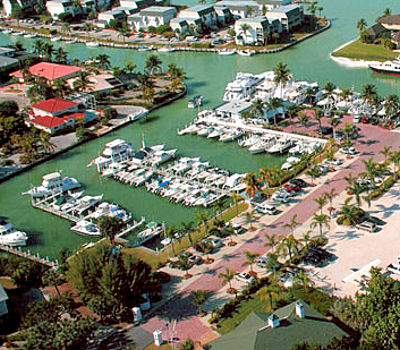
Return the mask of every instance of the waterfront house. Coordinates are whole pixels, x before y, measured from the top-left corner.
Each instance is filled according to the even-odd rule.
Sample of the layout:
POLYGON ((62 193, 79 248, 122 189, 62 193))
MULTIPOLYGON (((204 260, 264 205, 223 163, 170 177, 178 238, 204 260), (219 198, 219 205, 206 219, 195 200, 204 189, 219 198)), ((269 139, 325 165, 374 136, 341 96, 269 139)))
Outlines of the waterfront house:
POLYGON ((209 27, 213 27, 217 23, 218 17, 214 8, 212 5, 195 5, 197 6, 190 7, 179 12, 178 17, 186 20, 189 26, 197 26, 200 21, 200 25, 203 25, 209 27))
POLYGON ((58 19, 61 14, 66 13, 70 13, 74 18, 78 11, 78 10, 75 5, 77 3, 71 0, 48 0, 46 3, 46 8, 49 13, 53 19, 58 19))
POLYGON ((116 8, 111 10, 99 13, 98 16, 96 23, 97 26, 104 28, 109 24, 111 20, 126 21, 127 17, 125 10, 126 9, 116 8))
POLYGON ((250 102, 239 101, 233 100, 235 101, 228 102, 220 106, 218 106, 215 110, 216 115, 225 118, 227 118, 239 120, 241 117, 243 113, 251 111, 252 103, 250 102))
POLYGON ((215 7, 215 9, 217 16, 218 23, 219 23, 224 26, 231 24, 234 22, 234 18, 229 8, 225 7, 215 7))
POLYGON ((4 315, 8 314, 8 310, 7 305, 8 296, 3 287, 1 283, 0 284, 0 317, 4 315))
POLYGON ((237 45, 253 45, 258 43, 263 44, 270 38, 273 33, 278 33, 282 32, 282 27, 280 21, 276 19, 269 20, 265 17, 256 17, 254 18, 243 18, 236 21, 234 26, 236 34, 235 41, 237 45), (243 24, 247 24, 248 28, 245 33, 242 28, 243 24))
MULTIPOLYGON (((83 68, 75 66, 69 65, 59 64, 47 62, 40 62, 28 68, 29 73, 34 77, 41 77, 45 79, 51 83, 57 80, 65 80, 71 78, 76 77, 83 68)), ((16 78, 21 82, 25 81, 22 70, 17 71, 13 72, 9 75, 16 78)))
POLYGON ((11 16, 14 9, 18 8, 22 9, 24 13, 33 13, 34 9, 34 7, 37 3, 37 0, 2 0, 3 8, 5 13, 7 17, 11 16))
MULTIPOLYGON (((123 85, 122 81, 113 75, 108 73, 103 73, 99 74, 91 74, 86 77, 89 83, 85 93, 90 94, 96 95, 105 94, 110 94, 114 88, 115 89, 122 87, 123 85)), ((74 83, 77 78, 72 78, 67 80, 67 84, 73 89, 74 83)))
POLYGON ((383 26, 382 24, 378 23, 377 23, 370 27, 366 30, 366 34, 369 36, 369 40, 372 42, 379 38, 387 37, 388 39, 390 36, 390 31, 383 26))
POLYGON ((400 15, 388 15, 390 16, 385 16, 381 18, 378 19, 377 22, 387 29, 393 31, 400 31, 400 15))
POLYGON ((340 339, 348 335, 339 327, 317 311, 311 308, 308 304, 300 300, 278 309, 271 314, 269 314, 261 310, 253 312, 239 325, 231 332, 222 336, 206 345, 208 350, 231 350, 235 349, 258 350, 291 350, 298 344, 307 342, 308 344, 325 346, 335 339, 340 339))
POLYGON ((290 32, 299 27, 304 23, 304 11, 302 6, 296 5, 290 5, 274 8, 267 12, 266 17, 269 19, 277 19, 281 22, 283 31, 290 32))
POLYGON ((152 6, 142 10, 138 13, 128 17, 128 23, 131 28, 138 31, 149 27, 158 27, 164 25, 168 25, 171 19, 172 19, 176 16, 177 12, 176 7, 168 7, 152 6))
POLYGON ((255 17, 262 15, 260 7, 256 1, 242 1, 238 0, 234 1, 228 0, 223 0, 215 3, 215 9, 220 8, 228 8, 234 17, 238 18, 242 18, 255 17))
POLYGON ((92 111, 85 111, 84 106, 72 101, 60 98, 53 98, 51 99, 39 101, 31 106, 31 110, 28 113, 28 120, 26 120, 26 124, 30 127, 34 127, 40 130, 42 130, 50 134, 55 134, 65 130, 74 128, 80 120, 85 124, 99 118, 99 113, 92 111))
POLYGON ((123 7, 128 7, 138 10, 135 12, 137 12, 142 9, 152 6, 155 4, 155 0, 120 0, 120 6, 123 7))
POLYGON ((190 31, 188 30, 190 29, 189 25, 185 19, 181 18, 172 18, 170 22, 170 26, 174 32, 178 32, 180 34, 185 34, 190 31))

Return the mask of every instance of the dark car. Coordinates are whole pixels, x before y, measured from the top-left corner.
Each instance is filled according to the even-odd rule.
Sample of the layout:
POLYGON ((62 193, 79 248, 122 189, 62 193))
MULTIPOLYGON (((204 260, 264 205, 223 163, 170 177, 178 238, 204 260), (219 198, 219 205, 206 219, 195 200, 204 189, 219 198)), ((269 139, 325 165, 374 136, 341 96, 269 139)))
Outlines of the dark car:
POLYGON ((335 256, 324 249, 319 247, 310 247, 306 256, 303 260, 305 264, 307 264, 311 265, 315 267, 319 267, 325 264, 326 262, 331 261, 335 258, 335 256))
POLYGON ((332 127, 324 126, 326 127, 322 127, 321 130, 321 135, 326 135, 324 136, 331 135, 333 134, 333 129, 332 127))
POLYGON ((212 44, 215 45, 219 45, 224 44, 224 40, 222 39, 215 39, 217 40, 213 40, 212 44))
POLYGON ((287 184, 283 187, 286 189, 290 191, 292 191, 299 192, 301 189, 302 188, 298 185, 294 184, 287 184))
POLYGON ((300 179, 292 179, 288 182, 291 182, 289 183, 300 187, 303 188, 307 187, 308 185, 304 180, 300 179))

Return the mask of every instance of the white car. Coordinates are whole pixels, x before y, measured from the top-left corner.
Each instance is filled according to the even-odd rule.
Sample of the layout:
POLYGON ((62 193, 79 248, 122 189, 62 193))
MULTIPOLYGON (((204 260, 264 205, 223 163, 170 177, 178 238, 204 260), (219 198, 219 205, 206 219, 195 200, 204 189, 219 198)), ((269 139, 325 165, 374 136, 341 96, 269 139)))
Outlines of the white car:
POLYGON ((255 264, 259 267, 260 267, 264 268, 268 263, 270 259, 267 257, 263 256, 259 256, 256 260, 255 264))
POLYGON ((325 159, 323 162, 324 164, 335 165, 337 166, 343 164, 343 161, 340 159, 336 159, 328 160, 330 159, 325 159))
POLYGON ((394 263, 392 264, 390 264, 387 268, 388 271, 394 274, 400 275, 400 264, 394 263))
POLYGON ((247 283, 251 283, 253 279, 253 277, 249 275, 251 274, 246 273, 242 272, 244 273, 239 273, 235 275, 235 279, 242 282, 247 283))
POLYGON ((207 238, 204 240, 210 242, 213 247, 215 248, 219 248, 223 246, 223 244, 221 240, 217 238, 211 237, 207 238))
POLYGON ((278 191, 272 195, 271 199, 274 201, 282 203, 287 203, 289 200, 289 196, 286 194, 282 192, 278 192, 278 191))
POLYGON ((344 148, 340 148, 339 151, 340 152, 344 154, 354 155, 358 153, 357 152, 355 148, 353 147, 342 147, 344 148))
POLYGON ((262 214, 275 215, 277 212, 277 210, 275 206, 271 204, 260 204, 255 207, 256 211, 262 213, 262 214))

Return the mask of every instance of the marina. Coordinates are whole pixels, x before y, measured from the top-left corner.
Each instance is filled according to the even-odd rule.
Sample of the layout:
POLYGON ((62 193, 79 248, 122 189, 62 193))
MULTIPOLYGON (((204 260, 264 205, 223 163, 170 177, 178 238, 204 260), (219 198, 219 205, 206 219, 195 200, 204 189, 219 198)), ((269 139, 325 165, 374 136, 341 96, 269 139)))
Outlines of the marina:
MULTIPOLYGON (((174 204, 167 199, 150 193, 142 186, 128 189, 126 185, 100 177, 96 172, 86 166, 103 148, 104 144, 117 138, 128 140, 134 144, 140 142, 142 132, 146 132, 146 139, 149 144, 165 144, 167 148, 181 150, 187 157, 200 157, 221 168, 237 173, 243 173, 273 166, 282 166, 286 157, 264 153, 256 157, 249 153, 248 149, 240 147, 234 142, 214 142, 210 139, 199 137, 178 137, 176 130, 190 124, 198 114, 196 108, 192 111, 187 109, 187 101, 180 100, 151 114, 159 116, 147 123, 129 125, 103 138, 91 141, 0 185, 0 200, 1 214, 10 218, 15 227, 28 230, 33 243, 29 248, 35 253, 57 257, 61 248, 68 247, 72 250, 93 238, 73 234, 70 230, 70 222, 31 207, 30 202, 19 194, 28 189, 31 183, 37 184, 41 181, 42 175, 62 168, 62 172, 83 182, 87 193, 103 193, 105 201, 116 202, 138 217, 144 216, 148 219, 159 222, 176 223, 193 220, 198 209, 174 204)), ((294 49, 268 56, 256 55, 249 58, 236 55, 223 57, 214 54, 189 52, 158 53, 164 64, 173 62, 185 69, 189 78, 186 83, 189 91, 188 98, 201 94, 205 99, 204 108, 210 109, 220 104, 227 83, 232 81, 238 72, 250 72, 258 74, 272 68, 280 61, 287 63, 296 79, 311 81, 315 81, 322 85, 329 81, 343 88, 348 87, 359 91, 362 84, 375 84, 381 96, 398 92, 400 88, 400 81, 390 77, 374 75, 367 69, 349 69, 339 65, 329 58, 329 52, 357 35, 353 15, 359 6, 367 9, 369 15, 364 16, 371 24, 383 7, 398 9, 398 3, 392 0, 388 0, 383 3, 365 3, 360 0, 348 4, 341 0, 337 2, 319 1, 328 17, 337 19, 331 29, 299 45, 294 49)), ((52 42, 55 49, 63 47, 69 55, 86 61, 100 53, 108 53, 113 66, 123 67, 127 61, 132 61, 142 70, 146 59, 152 52, 139 52, 135 50, 120 50, 109 47, 96 47, 88 48, 83 44, 66 45, 64 41, 52 42)), ((32 48, 36 38, 29 38, 0 34, 0 40, 3 45, 20 41, 28 50, 32 48)))

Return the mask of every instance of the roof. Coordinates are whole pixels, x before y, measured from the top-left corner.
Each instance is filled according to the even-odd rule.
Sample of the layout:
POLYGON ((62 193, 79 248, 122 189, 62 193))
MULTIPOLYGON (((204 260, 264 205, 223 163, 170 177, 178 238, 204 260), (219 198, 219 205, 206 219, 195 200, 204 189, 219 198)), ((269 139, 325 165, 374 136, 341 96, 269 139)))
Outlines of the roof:
POLYGON ((156 6, 153 6, 149 7, 140 11, 140 15, 161 15, 168 12, 172 11, 177 12, 176 8, 174 7, 166 7, 156 6))
POLYGON ((5 56, 0 56, 0 68, 5 67, 7 67, 15 64, 19 61, 17 59, 5 56))
POLYGON ((7 53, 15 52, 16 50, 12 48, 4 47, 0 47, 0 55, 7 53))
POLYGON ((306 317, 302 319, 297 317, 295 311, 296 301, 275 311, 274 315, 280 318, 280 326, 273 328, 268 327, 268 320, 269 314, 264 312, 253 312, 233 331, 215 340, 208 344, 210 350, 233 350, 237 349, 256 350, 290 350, 297 344, 304 342, 315 344, 326 345, 335 338, 341 338, 348 334, 331 322, 327 321, 325 317, 304 302, 300 301, 303 305, 306 317))
POLYGON ((299 9, 303 8, 302 7, 298 5, 288 5, 286 6, 282 6, 269 10, 269 12, 286 13, 299 9))
POLYGON ((33 108, 41 110, 53 114, 76 106, 78 105, 74 102, 60 98, 56 97, 51 99, 39 101, 31 106, 33 108))
POLYGON ((69 114, 62 117, 42 116, 36 116, 32 119, 29 121, 33 124, 39 125, 50 129, 61 125, 65 123, 68 119, 80 119, 85 117, 87 113, 71 113, 73 114, 69 114))
MULTIPOLYGON (((59 64, 46 62, 41 62, 29 67, 29 71, 32 75, 42 77, 48 80, 54 80, 62 78, 70 75, 74 73, 82 70, 82 68, 76 66, 59 64)), ((17 78, 23 77, 22 70, 17 71, 10 74, 12 76, 19 77, 17 78)))
MULTIPOLYGON (((123 85, 122 81, 114 76, 114 75, 106 73, 102 74, 92 74, 88 76, 87 75, 87 79, 90 83, 86 91, 87 92, 99 92, 117 87, 123 85)), ((73 83, 78 79, 76 78, 72 78, 67 80, 67 84, 72 88, 73 87, 73 83)))
POLYGON ((259 7, 257 2, 255 1, 246 1, 236 0, 232 1, 228 0, 222 0, 224 1, 220 1, 215 4, 215 7, 225 7, 235 9, 243 9, 243 10, 249 7, 259 7))
POLYGON ((0 302, 4 302, 4 301, 8 300, 8 296, 3 287, 1 283, 0 284, 0 302))
POLYGON ((249 18, 242 18, 237 20, 238 24, 243 23, 262 23, 267 22, 268 24, 268 19, 265 17, 253 17, 249 18))
POLYGON ((183 12, 187 11, 200 13, 213 11, 214 9, 213 5, 197 5, 190 7, 183 10, 182 12, 183 12))
POLYGON ((400 25, 400 15, 390 15, 378 19, 377 22, 377 23, 381 23, 389 25, 400 25))
POLYGON ((373 36, 377 36, 376 37, 384 33, 388 32, 388 31, 382 24, 378 23, 370 27, 366 30, 366 33, 373 36))

